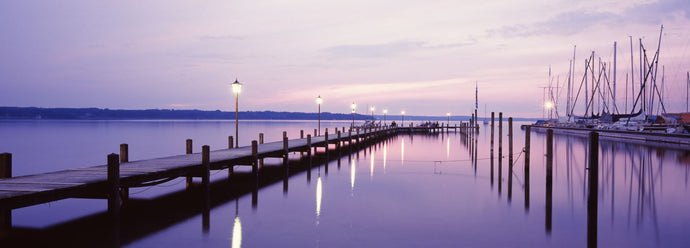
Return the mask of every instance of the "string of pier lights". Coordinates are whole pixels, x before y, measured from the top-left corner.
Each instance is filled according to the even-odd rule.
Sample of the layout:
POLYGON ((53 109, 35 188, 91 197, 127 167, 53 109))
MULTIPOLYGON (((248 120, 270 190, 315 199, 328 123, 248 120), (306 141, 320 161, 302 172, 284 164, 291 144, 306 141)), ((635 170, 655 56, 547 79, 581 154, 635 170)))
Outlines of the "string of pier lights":
MULTIPOLYGON (((318 135, 320 135, 320 123, 321 117, 320 119, 321 111, 321 106, 323 103, 323 98, 319 95, 318 94, 315 101, 318 106, 318 135)), ((355 116, 357 105, 355 102, 352 102, 350 106, 352 117, 351 127, 354 127, 355 116)), ((387 124, 387 119, 388 109, 383 109, 382 112, 384 116, 384 125, 387 124)), ((406 113, 405 110, 401 110, 400 115, 401 113, 401 126, 404 125, 404 117, 406 113)), ((371 110, 371 115, 372 121, 374 120, 375 112, 375 106, 373 106, 369 109, 371 110)), ((450 118, 450 113, 447 113, 448 117, 449 118, 450 118)), ((449 119, 448 120, 449 123, 449 119)))

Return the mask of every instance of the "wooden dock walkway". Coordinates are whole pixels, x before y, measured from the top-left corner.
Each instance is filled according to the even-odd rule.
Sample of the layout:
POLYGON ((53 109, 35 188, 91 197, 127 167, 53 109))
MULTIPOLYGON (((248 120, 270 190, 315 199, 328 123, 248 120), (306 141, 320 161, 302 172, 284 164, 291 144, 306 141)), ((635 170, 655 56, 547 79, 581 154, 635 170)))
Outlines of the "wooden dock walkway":
MULTIPOLYGON (((192 177, 202 177, 202 185, 209 185, 209 171, 227 169, 231 175, 233 166, 252 166, 252 173, 259 173, 259 159, 269 157, 281 157, 286 159, 289 152, 306 152, 309 157, 319 147, 335 146, 339 150, 345 143, 350 146, 393 135, 398 132, 398 128, 384 127, 358 129, 346 132, 338 131, 334 136, 326 131, 324 135, 313 137, 309 135, 305 138, 302 131, 299 139, 289 140, 285 132, 282 141, 260 144, 255 139, 250 146, 210 151, 209 146, 203 146, 202 152, 182 155, 128 162, 127 144, 121 146, 121 156, 117 154, 108 154, 108 164, 90 167, 71 169, 27 176, 11 177, 11 154, 6 153, 0 154, 0 226, 11 226, 11 211, 10 210, 69 198, 87 198, 108 199, 108 210, 118 215, 122 200, 128 198, 128 188, 148 186, 167 181, 180 177, 187 177, 189 182, 192 177)), ((188 140, 188 149, 191 149, 191 140, 188 140)), ((229 146, 232 147, 232 138, 230 138, 229 146)))

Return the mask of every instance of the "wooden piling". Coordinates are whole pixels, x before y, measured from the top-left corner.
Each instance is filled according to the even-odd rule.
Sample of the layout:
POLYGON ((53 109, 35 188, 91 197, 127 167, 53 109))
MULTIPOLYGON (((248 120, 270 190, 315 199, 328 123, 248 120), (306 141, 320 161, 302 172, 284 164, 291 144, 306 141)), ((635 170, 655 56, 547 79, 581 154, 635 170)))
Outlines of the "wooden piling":
POLYGON ((304 137, 304 130, 300 130, 300 139, 303 139, 304 137))
POLYGON ((233 136, 228 136, 228 149, 233 149, 234 147, 234 140, 233 136))
POLYGON ((283 137, 283 157, 286 158, 288 157, 288 137, 283 137))
MULTIPOLYGON (((12 178, 12 153, 0 153, 0 178, 12 178)), ((11 229, 12 225, 12 209, 1 209, 0 216, 0 230, 7 230, 11 229)))
POLYGON ((117 218, 120 213, 120 204, 121 200, 120 195, 120 169, 119 156, 115 153, 107 155, 107 168, 108 192, 108 212, 117 218))
MULTIPOLYGON (((125 163, 129 162, 128 149, 128 144, 124 143, 120 145, 120 163, 125 163)), ((122 200, 123 202, 129 200, 129 188, 127 187, 122 187, 120 191, 121 193, 122 200)))
POLYGON ((328 152, 329 142, 328 135, 328 131, 326 128, 325 133, 325 150, 327 154, 328 152))
POLYGON ((525 143, 524 154, 525 158, 524 165, 524 169, 525 191, 525 200, 524 198, 525 210, 527 211, 529 210, 530 202, 530 146, 530 140, 531 126, 526 126, 525 131, 525 143))
POLYGON ((547 132, 546 147, 546 194, 545 229, 548 235, 550 234, 552 229, 552 203, 553 181, 553 130, 548 128, 547 132))
POLYGON ((251 162, 252 166, 252 173, 256 175, 258 178, 258 143, 256 140, 252 140, 251 146, 252 156, 251 162))
MULTIPOLYGON (((192 154, 193 152, 193 143, 192 139, 187 139, 186 142, 186 154, 192 154)), ((193 180, 192 176, 187 176, 186 179, 186 187, 188 190, 191 186, 193 182, 193 180)))
POLYGON ((341 132, 339 131, 337 131, 337 138, 336 149, 340 150, 341 144, 341 132))
POLYGON ((587 206, 587 239, 588 247, 597 247, 598 211, 598 186, 599 140, 599 134, 593 131, 589 133, 589 165, 588 169, 589 179, 589 192, 587 206))
POLYGON ((318 135, 317 129, 314 129, 314 135, 312 136, 317 137, 318 135))
POLYGON ((205 190, 209 190, 210 188, 210 146, 206 145, 202 146, 202 157, 201 170, 202 186, 205 190))
MULTIPOLYGON (((259 133, 259 137, 258 144, 264 144, 264 133, 259 133)), ((264 164, 264 159, 262 158, 258 160, 259 168, 263 168, 264 164)))
POLYGON ((499 112, 498 131, 498 190, 500 196, 502 189, 502 112, 499 112))
POLYGON ((512 199, 512 189, 513 167, 513 140, 512 117, 508 117, 508 128, 509 150, 509 161, 508 182, 508 201, 509 203, 512 199))

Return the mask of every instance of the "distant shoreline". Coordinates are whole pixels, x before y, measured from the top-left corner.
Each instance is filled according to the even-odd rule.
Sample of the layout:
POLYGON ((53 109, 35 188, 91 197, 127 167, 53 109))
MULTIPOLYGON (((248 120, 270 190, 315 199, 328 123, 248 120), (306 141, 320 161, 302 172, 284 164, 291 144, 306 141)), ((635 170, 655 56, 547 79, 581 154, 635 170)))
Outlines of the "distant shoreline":
MULTIPOLYGON (((105 108, 50 108, 28 107, 0 107, 0 120, 113 120, 235 120, 235 112, 197 110, 154 109, 136 110, 117 110, 105 108)), ((262 111, 241 111, 238 113, 240 120, 318 120, 318 113, 292 112, 262 111)), ((352 120, 352 114, 321 112, 321 120, 352 120)), ((447 121, 447 116, 411 116, 405 115, 403 119, 413 121, 447 121)), ((469 120, 470 116, 451 116, 450 121, 465 121, 469 120)), ((371 120, 371 115, 365 115, 355 113, 355 120, 371 120)), ((401 120, 401 115, 387 115, 389 122, 401 120)), ((517 121, 532 121, 537 120, 532 118, 513 118, 517 121)), ((383 120, 383 115, 375 115, 376 120, 383 120)), ((485 118, 479 118, 480 121, 485 118)))

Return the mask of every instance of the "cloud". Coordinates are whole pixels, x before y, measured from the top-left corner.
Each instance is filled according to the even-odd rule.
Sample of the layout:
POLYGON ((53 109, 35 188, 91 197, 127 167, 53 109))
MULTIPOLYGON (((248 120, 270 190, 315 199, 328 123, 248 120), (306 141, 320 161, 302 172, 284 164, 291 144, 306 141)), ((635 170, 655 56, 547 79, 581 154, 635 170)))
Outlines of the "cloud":
POLYGON ((500 35, 507 38, 518 37, 524 37, 546 35, 572 35, 577 34, 584 30, 590 26, 609 22, 610 21, 619 18, 616 14, 608 12, 594 12, 573 11, 561 13, 546 21, 534 23, 530 25, 520 24, 502 27, 498 29, 494 29, 487 31, 490 36, 500 35))
POLYGON ((690 20, 690 1, 684 0, 662 0, 656 2, 632 5, 620 12, 583 9, 564 12, 560 13, 545 21, 528 24, 521 24, 509 25, 487 31, 488 36, 502 36, 507 38, 520 37, 525 37, 549 35, 575 35, 581 33, 589 27, 598 25, 612 28, 626 24, 633 23, 641 23, 645 24, 658 25, 663 23, 664 19, 671 18, 675 12, 686 19, 690 20))
POLYGON ((238 40, 244 40, 244 37, 240 36, 226 35, 202 35, 204 36, 200 36, 197 38, 201 41, 219 41, 238 40))
POLYGON ((332 57, 341 58, 387 58, 396 57, 408 53, 427 50, 450 49, 471 45, 476 43, 476 39, 470 37, 467 41, 447 44, 432 45, 426 42, 415 42, 403 41, 391 43, 381 44, 357 45, 345 45, 335 46, 325 49, 328 54, 332 57))

